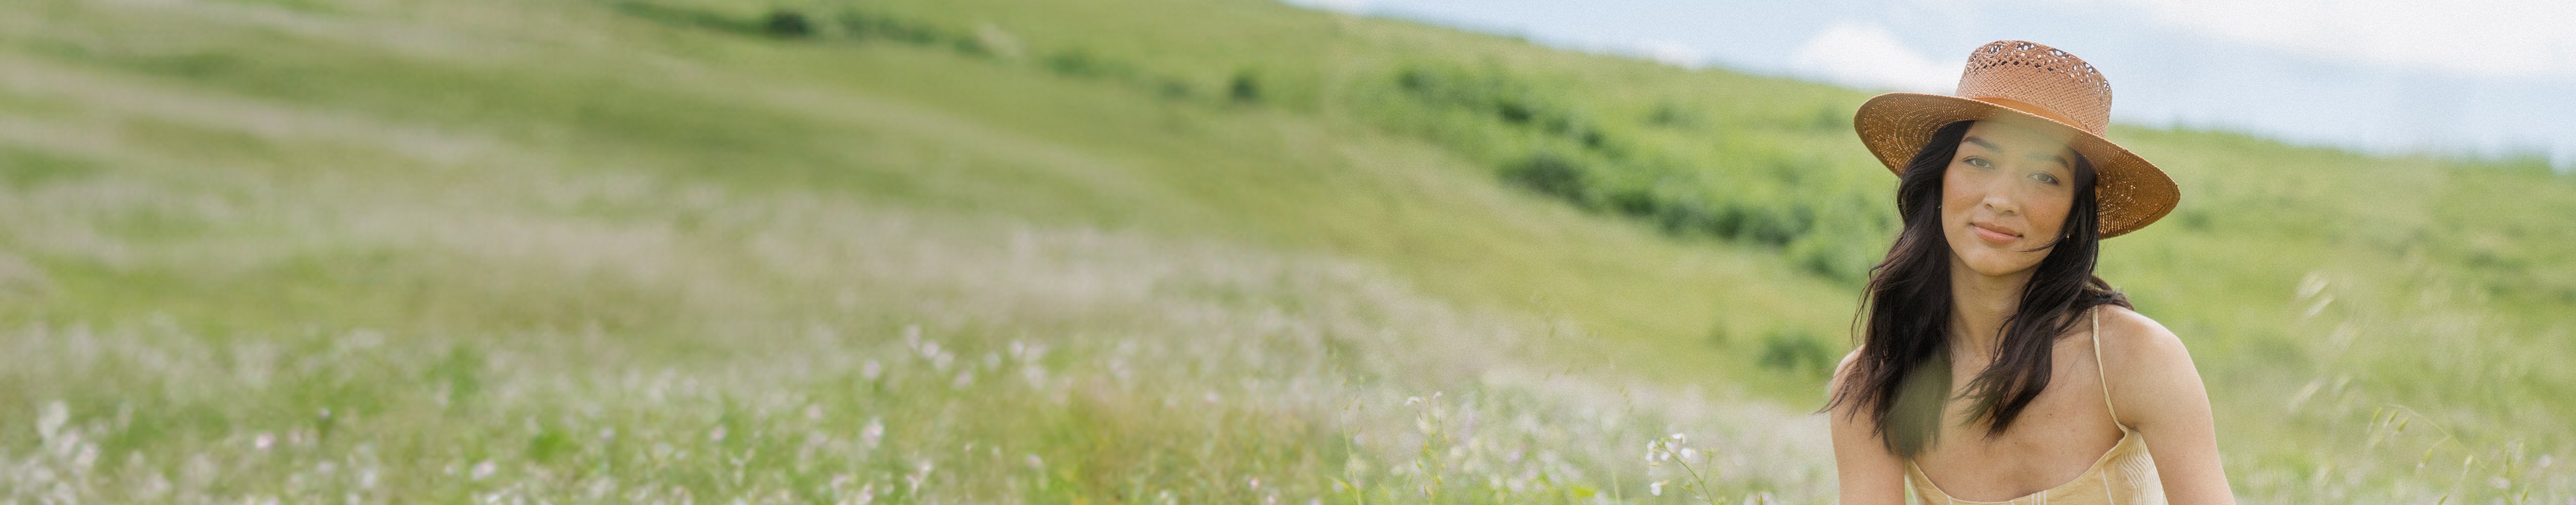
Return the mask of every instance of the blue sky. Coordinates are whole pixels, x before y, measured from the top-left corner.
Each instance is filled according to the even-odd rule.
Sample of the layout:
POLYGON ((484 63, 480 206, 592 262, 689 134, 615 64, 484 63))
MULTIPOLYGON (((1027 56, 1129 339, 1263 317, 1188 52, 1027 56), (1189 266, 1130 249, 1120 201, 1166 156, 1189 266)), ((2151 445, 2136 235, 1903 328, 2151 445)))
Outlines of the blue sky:
POLYGON ((1969 49, 1994 40, 2023 38, 2077 53, 2105 73, 2115 88, 2114 117, 2122 123, 2239 130, 2303 144, 2333 145, 2366 151, 2549 157, 2562 171, 2576 167, 2576 27, 2576 1, 2456 0, 2433 2, 2382 0, 1840 0, 1811 1, 1630 0, 1617 2, 1545 0, 1291 0, 1304 5, 1517 35, 1557 46, 1638 56, 1685 66, 1719 66, 1758 73, 1792 75, 1869 89, 1950 93, 1969 49))

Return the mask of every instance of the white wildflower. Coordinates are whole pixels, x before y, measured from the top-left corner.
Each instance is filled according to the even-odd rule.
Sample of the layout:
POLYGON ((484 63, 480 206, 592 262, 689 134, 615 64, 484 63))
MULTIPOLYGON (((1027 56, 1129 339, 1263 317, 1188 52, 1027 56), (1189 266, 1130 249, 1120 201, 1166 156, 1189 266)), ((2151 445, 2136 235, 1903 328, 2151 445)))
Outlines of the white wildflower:
POLYGON ((930 475, 934 468, 932 463, 925 458, 917 463, 916 472, 905 477, 909 488, 909 492, 919 494, 922 485, 930 475))
POLYGON ((41 410, 37 427, 41 438, 52 440, 69 418, 67 408, 63 402, 56 400, 46 404, 41 410))

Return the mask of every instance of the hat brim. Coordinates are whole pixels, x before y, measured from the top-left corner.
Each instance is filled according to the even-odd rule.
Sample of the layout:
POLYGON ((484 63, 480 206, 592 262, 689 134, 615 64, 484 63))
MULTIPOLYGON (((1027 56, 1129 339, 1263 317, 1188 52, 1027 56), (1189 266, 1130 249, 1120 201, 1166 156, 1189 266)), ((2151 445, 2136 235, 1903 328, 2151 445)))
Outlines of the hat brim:
POLYGON ((1953 96, 1916 93, 1887 93, 1869 99, 1855 115, 1854 126, 1864 144, 1887 168, 1901 176, 1905 165, 1927 144, 1938 129, 1958 121, 1998 120, 2059 133, 2069 140, 2069 147, 2089 160, 2097 171, 2096 196, 2101 238, 2110 238, 2143 228, 2168 214, 2179 201, 2179 188, 2162 170, 2126 149, 2080 127, 1994 103, 1953 96))

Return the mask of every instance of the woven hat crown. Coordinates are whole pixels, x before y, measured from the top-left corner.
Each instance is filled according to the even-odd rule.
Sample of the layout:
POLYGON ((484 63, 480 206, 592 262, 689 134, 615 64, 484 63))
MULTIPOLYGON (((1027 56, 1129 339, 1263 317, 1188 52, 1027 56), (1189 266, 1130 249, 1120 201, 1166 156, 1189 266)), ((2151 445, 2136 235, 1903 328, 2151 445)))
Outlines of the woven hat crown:
MULTIPOLYGON (((2112 89, 2100 72, 2074 55, 2058 49, 2027 41, 2005 40, 1988 44, 1973 51, 1958 85, 1956 96, 1977 99, 2000 98, 2036 106, 2046 111, 2025 111, 2063 121, 2098 136, 2106 134, 2112 100, 2112 89)), ((2002 104, 2023 109, 2008 102, 2002 104)))

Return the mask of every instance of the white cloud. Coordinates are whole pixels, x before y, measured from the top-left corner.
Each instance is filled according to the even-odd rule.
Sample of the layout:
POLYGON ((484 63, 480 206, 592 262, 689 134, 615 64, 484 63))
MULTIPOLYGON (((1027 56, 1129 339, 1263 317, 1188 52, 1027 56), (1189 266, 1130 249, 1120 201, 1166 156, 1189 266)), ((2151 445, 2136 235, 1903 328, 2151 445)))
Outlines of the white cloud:
POLYGON ((1791 60, 1791 70, 1796 73, 1852 86, 1929 93, 1948 93, 1954 91, 1963 65, 1938 63, 1905 45, 1880 25, 1847 23, 1836 24, 1818 33, 1795 52, 1791 60))
POLYGON ((2109 0, 2141 9, 2159 22, 2232 40, 2336 59, 2441 69, 2497 76, 2546 76, 2576 79, 2576 10, 2576 2, 2541 0, 2109 0))

